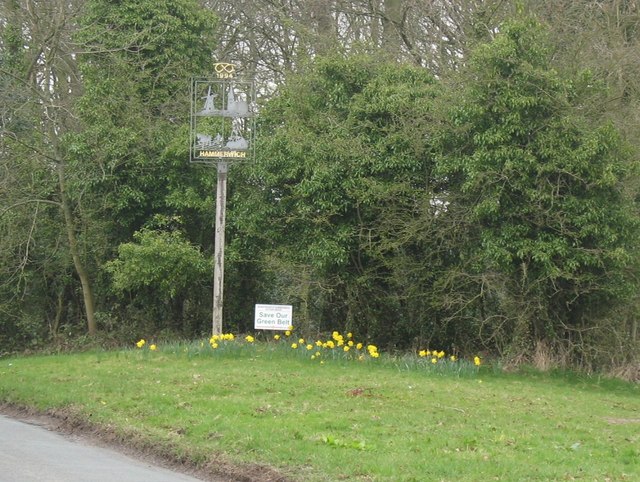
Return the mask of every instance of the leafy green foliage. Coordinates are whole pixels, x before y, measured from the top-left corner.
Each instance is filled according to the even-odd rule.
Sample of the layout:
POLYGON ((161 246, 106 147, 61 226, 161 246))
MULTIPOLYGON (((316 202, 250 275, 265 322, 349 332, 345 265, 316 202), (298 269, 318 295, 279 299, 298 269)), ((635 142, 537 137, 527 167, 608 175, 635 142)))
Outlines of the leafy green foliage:
POLYGON ((106 269, 113 277, 113 288, 119 292, 132 291, 137 291, 151 288, 155 295, 165 298, 174 298, 179 293, 184 293, 193 285, 202 282, 203 278, 210 272, 210 262, 206 260, 198 249, 186 241, 179 232, 169 232, 144 230, 134 233, 134 242, 121 244, 118 249, 118 258, 107 263, 106 269))
POLYGON ((185 336, 199 335, 208 331, 208 323, 204 326, 203 308, 207 307, 205 292, 211 292, 206 288, 211 272, 211 260, 205 257, 199 248, 187 241, 182 233, 176 230, 144 229, 134 234, 134 241, 121 244, 118 248, 118 257, 106 263, 105 268, 111 279, 114 306, 120 306, 118 314, 125 322, 127 329, 117 328, 123 333, 132 333, 136 331, 155 333, 166 331, 185 336))
MULTIPOLYGON (((129 92, 136 92, 148 106, 161 110, 162 106, 172 105, 176 92, 184 91, 185 75, 201 75, 211 59, 212 36, 217 20, 212 11, 204 9, 194 0, 145 0, 141 1, 123 0, 115 2, 100 0, 90 0, 82 23, 88 27, 79 33, 79 37, 89 46, 93 48, 91 64, 99 67, 97 74, 105 80, 104 85, 121 81, 122 68, 129 70, 132 75, 129 92), (113 65, 109 65, 113 60, 121 61, 113 65)), ((178 113, 169 111, 174 115, 178 113)))
POLYGON ((185 215, 190 215, 194 207, 201 210, 209 195, 211 177, 185 167, 188 110, 189 106, 189 77, 203 74, 210 67, 211 35, 217 22, 212 13, 191 0, 152 2, 123 1, 117 3, 95 0, 90 2, 83 23, 87 27, 77 36, 92 48, 81 58, 85 82, 85 93, 78 107, 86 127, 81 137, 72 140, 71 145, 79 164, 91 159, 101 175, 94 180, 94 190, 119 227, 120 240, 126 239, 156 213, 174 214, 174 205, 185 215), (199 201, 181 201, 180 192, 187 192, 191 197, 198 191, 199 201))
MULTIPOLYGON (((467 314, 474 317, 491 338, 499 335, 501 343, 526 342, 568 340, 585 327, 592 327, 637 288, 627 271, 637 249, 638 221, 623 185, 630 168, 629 152, 613 128, 606 124, 594 127, 580 112, 579 90, 571 80, 562 79, 550 66, 543 32, 534 22, 506 24, 494 41, 479 48, 472 60, 463 85, 448 97, 450 122, 438 140, 438 175, 447 207, 442 214, 443 218, 457 219, 462 242, 457 249, 458 261, 452 268, 475 278, 472 290, 458 300, 467 314)), ((454 283, 451 290, 463 289, 461 285, 454 283)))
POLYGON ((309 293, 304 291, 312 282, 315 296, 324 296, 317 303, 315 313, 309 313, 315 324, 324 317, 346 319, 350 325, 377 336, 384 320, 395 315, 392 298, 385 295, 386 281, 377 279, 380 266, 371 247, 377 236, 373 227, 394 185, 422 185, 426 166, 429 162, 421 136, 422 123, 433 93, 433 80, 426 71, 406 66, 380 63, 376 58, 319 58, 303 74, 292 77, 277 97, 268 103, 261 114, 260 137, 257 162, 242 172, 248 178, 246 184, 236 189, 232 203, 233 213, 229 218, 237 232, 236 239, 246 244, 246 236, 253 240, 253 246, 260 246, 264 258, 276 259, 288 274, 282 278, 287 282, 297 278, 300 290, 289 295, 293 300, 308 299, 309 293))
MULTIPOLYGON (((174 226, 158 225, 157 219, 179 219, 177 226, 186 237, 184 243, 195 242, 205 250, 212 249, 210 237, 205 236, 212 217, 214 173, 188 168, 188 145, 189 77, 203 74, 209 69, 216 18, 210 10, 203 9, 198 2, 191 0, 152 2, 91 0, 87 5, 76 39, 87 47, 79 59, 84 81, 84 94, 75 107, 82 122, 82 129, 77 135, 65 137, 65 143, 78 175, 69 189, 83 196, 85 206, 91 207, 96 237, 92 243, 100 266, 114 256, 117 247, 121 245, 120 257, 128 253, 127 264, 143 256, 142 249, 162 251, 162 243, 178 242, 156 233, 178 229, 174 226), (155 245, 150 238, 152 232, 158 235, 155 245)), ((139 321, 150 312, 158 328, 164 321, 180 332, 183 320, 190 318, 192 326, 203 307, 187 295, 197 296, 195 291, 185 291, 183 277, 194 273, 194 268, 164 279, 157 278, 159 272, 151 273, 142 268, 125 279, 120 276, 111 278, 102 273, 101 290, 107 319, 127 318, 139 321), (130 300, 124 293, 140 289, 140 296, 130 300), (146 313, 142 305, 142 298, 152 306, 146 313), (151 292, 161 293, 161 300, 155 300, 151 292)), ((196 276, 192 284, 201 288, 200 277, 196 276)))
MULTIPOLYGON (((293 303, 303 332, 344 327, 387 347, 437 345, 452 351, 476 350, 479 346, 528 358, 544 353, 589 367, 637 355, 637 256, 638 212, 632 201, 639 183, 632 152, 605 118, 610 118, 631 138, 638 122, 621 125, 638 101, 627 66, 576 73, 579 62, 553 70, 553 63, 579 47, 551 45, 540 25, 526 20, 490 27, 503 12, 487 6, 460 15, 478 31, 442 48, 456 48, 454 64, 467 66, 456 74, 439 67, 436 81, 427 70, 366 57, 316 57, 297 69, 261 109, 256 164, 233 165, 230 176, 225 325, 247 330, 255 302, 293 303), (467 58, 467 44, 486 40, 467 58), (618 85, 611 95, 600 86, 618 85)), ((209 315, 210 291, 202 263, 212 250, 215 171, 187 166, 189 76, 210 75, 216 23, 212 10, 197 0, 88 0, 84 2, 42 2, 35 5, 36 16, 18 1, 0 7, 0 205, 11 207, 0 214, 0 320, 4 346, 25 345, 76 325, 83 311, 72 260, 63 248, 70 232, 77 241, 76 259, 84 264, 82 286, 94 284, 100 321, 109 331, 120 325, 198 334, 209 315), (52 89, 33 89, 36 79, 55 79, 57 97, 48 98, 52 89), (59 212, 62 190, 70 210, 66 227, 59 212), (53 167, 62 167, 63 188, 58 187, 53 167)), ((631 7, 603 6, 591 21, 617 26, 628 55, 636 39, 621 20, 632 22, 631 7)), ((623 57, 631 65, 633 57, 608 50, 611 64, 623 57)))

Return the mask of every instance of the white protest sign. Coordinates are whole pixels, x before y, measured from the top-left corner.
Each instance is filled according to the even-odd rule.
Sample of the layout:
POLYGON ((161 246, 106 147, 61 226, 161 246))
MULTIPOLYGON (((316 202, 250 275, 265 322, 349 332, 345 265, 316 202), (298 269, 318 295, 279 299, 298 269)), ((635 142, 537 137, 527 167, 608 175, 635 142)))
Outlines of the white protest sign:
POLYGON ((289 327, 293 325, 292 314, 292 305, 275 305, 255 304, 255 319, 254 328, 264 330, 280 330, 284 331, 289 329, 289 327))

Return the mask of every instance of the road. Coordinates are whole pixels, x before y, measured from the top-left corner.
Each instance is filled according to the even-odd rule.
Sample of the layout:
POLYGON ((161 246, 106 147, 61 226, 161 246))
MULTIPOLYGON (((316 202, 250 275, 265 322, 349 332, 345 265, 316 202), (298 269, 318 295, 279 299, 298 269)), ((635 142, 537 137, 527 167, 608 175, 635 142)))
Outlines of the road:
POLYGON ((196 482, 200 480, 189 476, 171 471, 127 456, 111 449, 93 445, 83 438, 62 435, 37 425, 16 420, 0 415, 0 482, 139 482, 143 481, 164 482, 196 482))

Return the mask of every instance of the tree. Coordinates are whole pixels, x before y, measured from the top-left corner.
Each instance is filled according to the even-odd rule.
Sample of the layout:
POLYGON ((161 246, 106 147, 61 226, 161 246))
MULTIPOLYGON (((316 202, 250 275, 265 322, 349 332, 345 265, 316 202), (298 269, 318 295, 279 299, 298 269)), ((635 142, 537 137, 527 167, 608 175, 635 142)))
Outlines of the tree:
POLYGON ((596 78, 607 86, 606 96, 593 102, 593 106, 605 112, 606 117, 612 120, 627 140, 637 146, 640 129, 640 122, 638 104, 640 97, 640 7, 637 2, 622 0, 608 0, 600 2, 580 2, 564 0, 555 2, 527 2, 530 11, 544 22, 553 33, 554 43, 554 66, 560 70, 574 75, 582 70, 590 70, 596 78))
POLYGON ((85 28, 79 38, 87 47, 87 52, 80 57, 85 89, 77 109, 84 123, 82 135, 74 139, 74 151, 79 159, 90 159, 99 175, 93 182, 95 194, 101 198, 107 215, 118 224, 116 243, 126 240, 157 212, 167 208, 170 203, 199 203, 196 199, 186 200, 176 194, 178 190, 190 192, 200 177, 184 167, 188 144, 189 77, 211 74, 212 33, 216 19, 192 0, 156 2, 110 2, 94 0, 90 3, 82 22, 85 28))
MULTIPOLYGON (((191 76, 211 75, 212 34, 217 21, 209 11, 203 10, 195 0, 165 1, 110 1, 91 0, 81 21, 84 28, 77 37, 87 48, 80 58, 85 90, 76 108, 85 128, 71 141, 77 164, 91 163, 94 173, 87 199, 108 221, 104 234, 102 261, 112 258, 118 245, 129 246, 134 234, 179 230, 190 241, 200 244, 205 250, 211 248, 211 240, 205 237, 212 216, 214 175, 188 166, 188 116, 190 104, 189 81, 191 76)), ((116 282, 112 294, 121 311, 114 315, 129 316, 128 307, 136 308, 116 282)), ((157 302, 146 285, 137 295, 152 304, 157 302)), ((197 293, 180 290, 181 297, 196 297, 197 293)), ((160 285, 155 296, 168 294, 160 285)), ((104 286, 106 296, 110 286, 104 286)))
POLYGON ((72 327, 80 317, 86 319, 86 330, 93 335, 97 329, 95 301, 106 301, 107 291, 101 265, 114 254, 116 245, 127 240, 158 212, 194 219, 187 231, 201 237, 199 224, 209 192, 203 195, 207 178, 185 168, 189 100, 189 76, 204 73, 211 59, 211 36, 216 20, 195 1, 147 2, 53 1, 13 0, 0 5, 0 80, 3 91, 0 167, 7 176, 2 179, 1 243, 0 268, 3 274, 0 305, 9 312, 17 327, 23 314, 29 326, 49 326, 53 335, 62 322, 72 327))
POLYGON ((393 63, 381 63, 373 57, 318 58, 303 73, 291 77, 278 96, 268 103, 261 114, 260 137, 255 165, 245 166, 237 178, 247 178, 246 183, 234 189, 229 218, 235 249, 248 258, 259 259, 277 277, 272 284, 271 296, 275 293, 300 307, 309 329, 321 329, 325 321, 335 327, 346 319, 347 327, 374 337, 390 336, 386 341, 392 343, 399 338, 393 328, 400 315, 396 293, 391 289, 385 268, 372 247, 379 239, 374 228, 387 200, 400 193, 403 185, 422 185, 429 161, 421 134, 423 120, 433 93, 432 78, 425 70, 393 63), (291 287, 288 293, 281 291, 286 285, 291 287))
POLYGON ((219 43, 215 53, 219 60, 231 61, 250 71, 263 86, 283 83, 289 71, 298 71, 307 59, 333 52, 340 52, 352 55, 367 54, 427 68, 434 75, 440 75, 464 62, 470 46, 480 38, 486 38, 512 9, 512 2, 479 0, 418 2, 414 0, 370 0, 364 1, 342 0, 209 0, 205 3, 220 17, 219 43))
POLYGON ((9 208, 29 205, 34 209, 31 218, 37 220, 36 210, 43 204, 58 205, 62 221, 60 227, 65 234, 69 255, 81 287, 84 311, 88 333, 94 334, 96 329, 93 287, 78 237, 82 216, 68 190, 69 174, 68 170, 69 156, 62 139, 77 128, 76 120, 72 114, 74 101, 80 93, 81 85, 76 63, 75 48, 71 38, 75 25, 75 19, 84 2, 54 2, 12 1, 7 3, 2 13, 6 21, 3 26, 2 35, 3 56, 8 60, 2 68, 3 77, 19 96, 21 102, 4 118, 10 121, 3 125, 4 154, 3 160, 15 174, 38 177, 46 187, 38 192, 26 192, 20 189, 12 191, 15 196, 9 202, 9 208), (34 171, 25 171, 27 162, 34 171))
POLYGON ((611 315, 636 289, 635 277, 638 219, 623 182, 630 173, 630 153, 613 127, 607 123, 595 125, 593 118, 586 117, 584 104, 598 84, 587 75, 566 79, 550 68, 549 47, 542 28, 533 21, 507 22, 492 42, 477 47, 467 71, 446 98, 448 118, 438 138, 437 174, 440 187, 439 197, 446 205, 440 217, 457 228, 450 235, 457 238, 454 261, 443 286, 452 316, 471 320, 484 339, 516 356, 551 347, 564 346, 572 360, 592 364, 594 344, 583 343, 588 333, 611 322, 611 315))

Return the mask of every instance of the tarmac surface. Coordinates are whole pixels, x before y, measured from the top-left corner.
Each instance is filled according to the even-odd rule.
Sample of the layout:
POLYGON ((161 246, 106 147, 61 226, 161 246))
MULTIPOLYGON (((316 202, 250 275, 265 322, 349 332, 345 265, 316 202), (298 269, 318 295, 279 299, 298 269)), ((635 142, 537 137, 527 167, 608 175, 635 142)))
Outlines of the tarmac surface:
POLYGON ((79 436, 59 434, 37 424, 21 421, 0 415, 0 482, 139 482, 143 481, 164 482, 196 482, 201 480, 157 466, 152 463, 130 457, 110 448, 98 446, 79 436))

